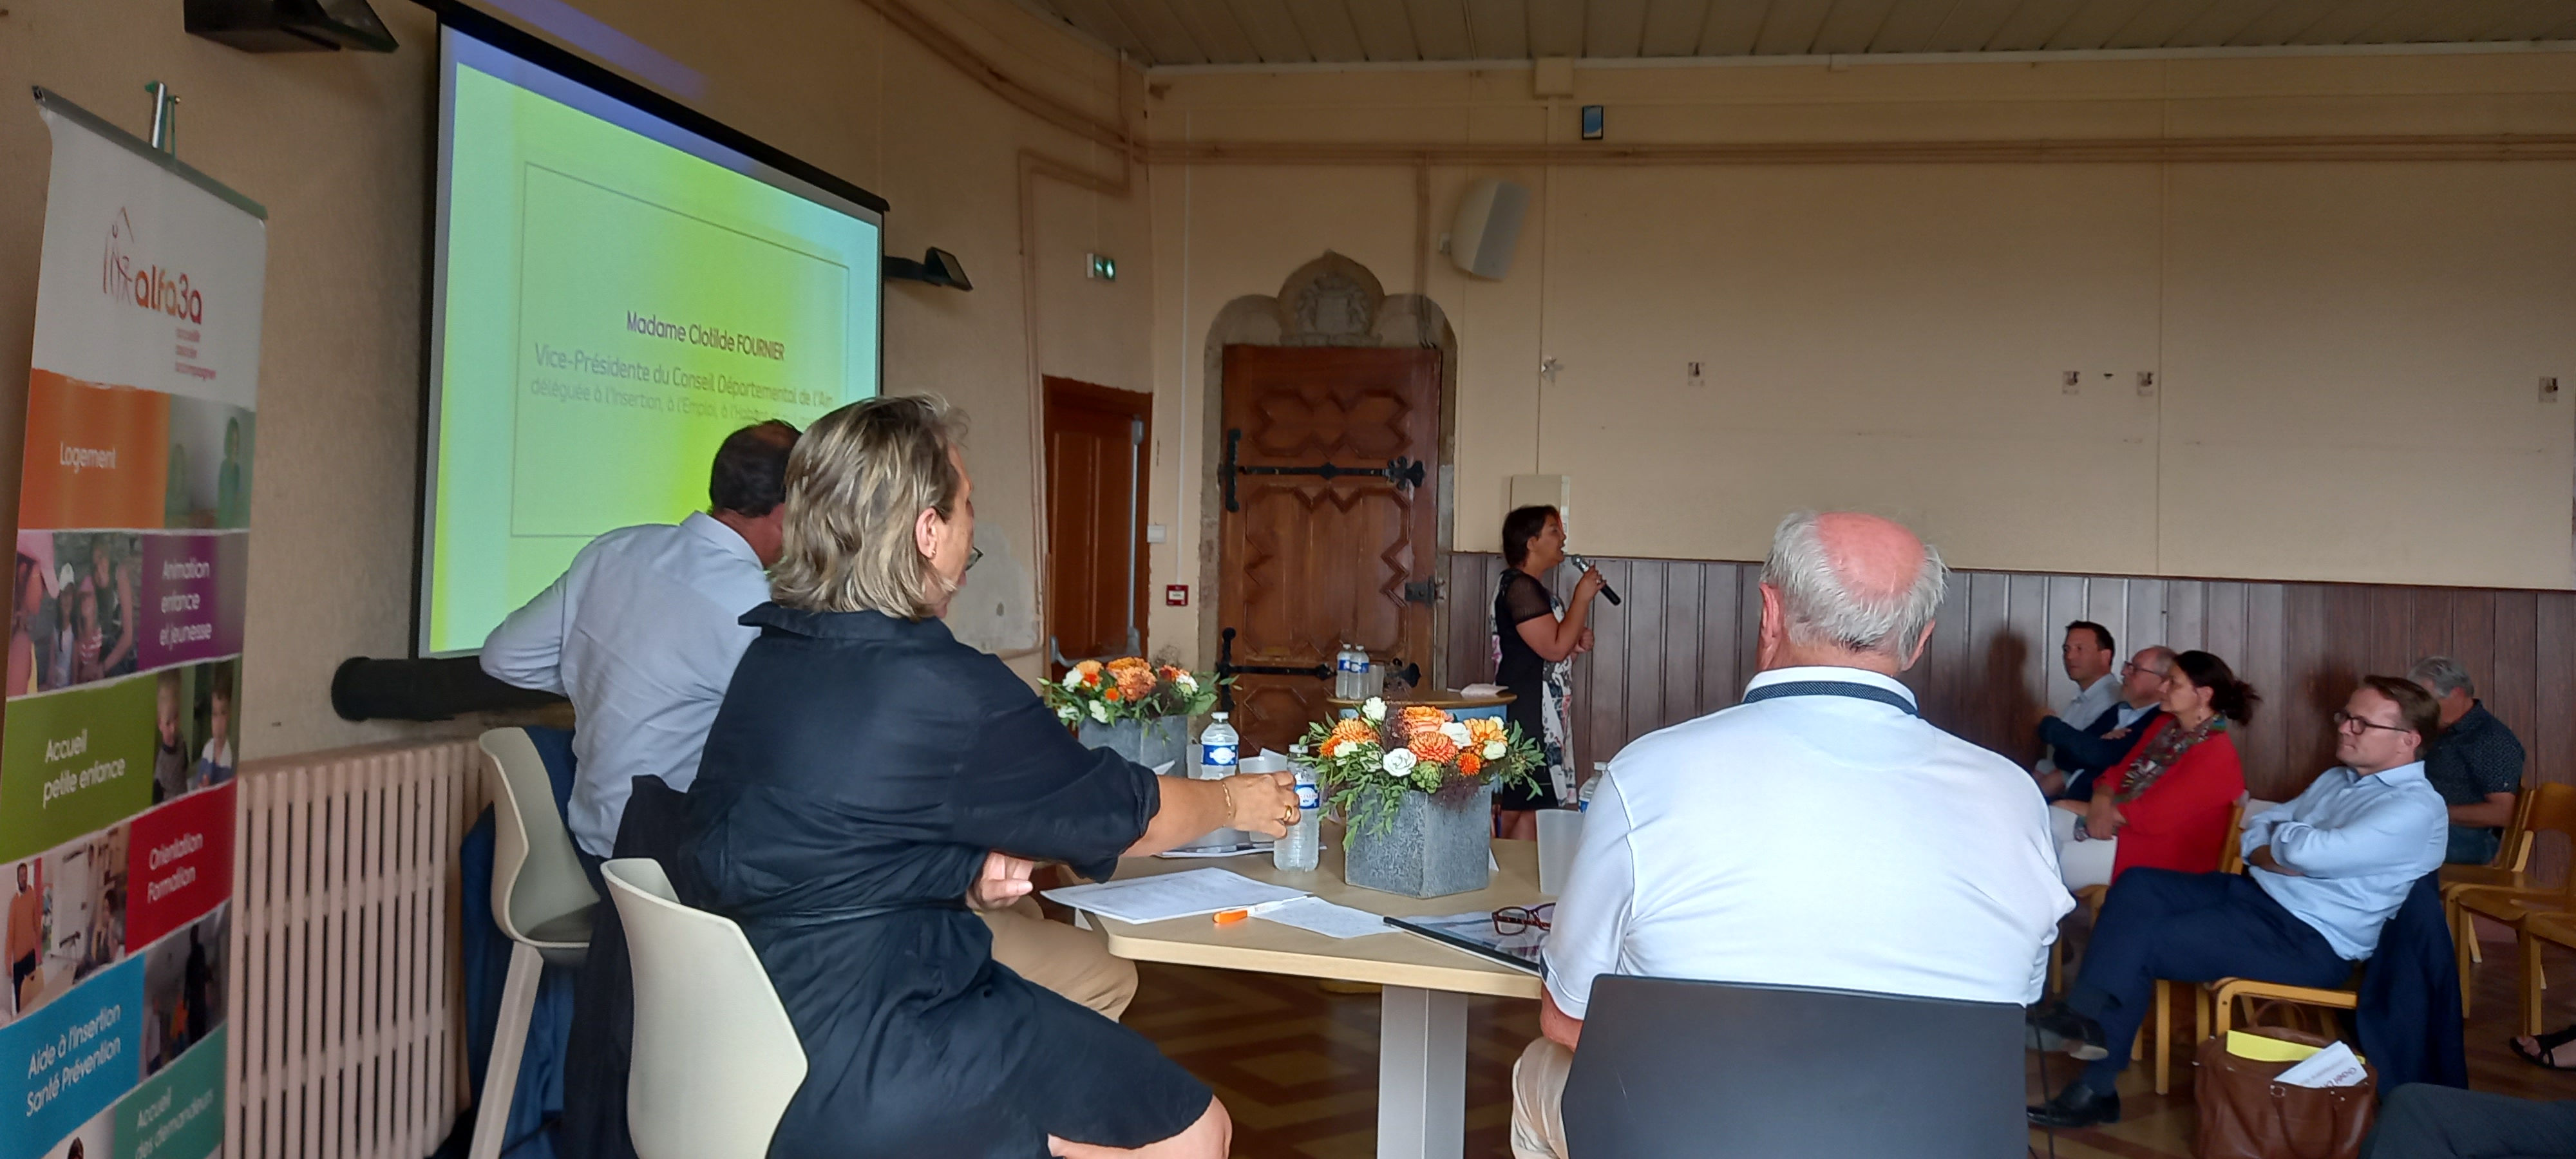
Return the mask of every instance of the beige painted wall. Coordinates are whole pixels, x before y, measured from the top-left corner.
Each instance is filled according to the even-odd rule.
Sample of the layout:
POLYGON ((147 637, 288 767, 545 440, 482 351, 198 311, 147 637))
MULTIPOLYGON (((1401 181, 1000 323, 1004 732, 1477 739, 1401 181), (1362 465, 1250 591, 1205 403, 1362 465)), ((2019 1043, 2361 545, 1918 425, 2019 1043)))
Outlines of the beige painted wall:
MULTIPOLYGON (((416 490, 426 159, 434 126, 435 32, 423 9, 402 0, 375 3, 404 48, 396 54, 250 55, 183 34, 178 5, 147 0, 11 0, 0 20, 0 94, 22 94, 0 110, 0 278, 0 513, 14 512, 35 279, 45 194, 45 131, 23 93, 41 83, 139 133, 148 119, 144 82, 164 79, 182 96, 179 144, 185 160, 263 202, 272 212, 242 749, 250 758, 376 740, 424 730, 341 722, 326 705, 329 674, 345 656, 407 654, 416 490)), ((856 0, 718 6, 681 0, 582 0, 580 7, 705 77, 703 110, 889 199, 888 252, 916 255, 933 243, 960 255, 977 287, 973 293, 894 285, 886 296, 886 382, 894 391, 937 390, 970 411, 983 561, 958 606, 959 633, 1034 669, 1033 421, 1021 293, 1017 152, 1024 147, 1116 177, 1115 160, 1009 106, 856 0)), ((1144 343, 1151 330, 1145 197, 1112 198, 1040 183, 1035 205, 1042 369, 1136 390, 1149 383, 1144 343), (1081 281, 1080 255, 1094 249, 1134 257, 1115 286, 1081 281)), ((1049 97, 1104 121, 1117 117, 1117 66, 1001 0, 931 4, 942 27, 1049 97)))
MULTIPOLYGON (((1962 567, 2569 587, 2576 400, 2539 402, 2537 378, 2576 379, 2576 163, 1431 165, 1433 234, 1444 232, 1467 180, 1496 175, 1531 187, 1532 211, 1508 278, 1480 281, 1433 257, 1427 287, 1459 331, 1456 545, 1493 551, 1509 475, 1571 474, 1576 545, 1606 555, 1759 559, 1776 518, 1797 506, 1868 507, 1915 521, 1962 567), (1707 364, 1706 386, 1685 384, 1689 361, 1707 364)), ((1605 103, 1613 145, 2576 132, 2576 53, 2515 55, 1581 69, 1575 100, 1533 101, 1526 70, 1260 75, 1156 72, 1147 125, 1158 143, 1574 144, 1576 106, 1605 103)), ((1414 288, 1413 172, 1405 167, 1200 163, 1156 167, 1156 379, 1166 413, 1206 406, 1200 349, 1216 310, 1330 248, 1368 265, 1392 291, 1414 288)), ((1156 577, 1212 575, 1213 551, 1200 541, 1158 555, 1156 577)), ((1207 520, 1194 488, 1156 500, 1184 528, 1207 520)), ((1161 479, 1186 479, 1204 449, 1167 446, 1161 479)), ((1194 621, 1176 609, 1155 622, 1163 639, 1194 621)))

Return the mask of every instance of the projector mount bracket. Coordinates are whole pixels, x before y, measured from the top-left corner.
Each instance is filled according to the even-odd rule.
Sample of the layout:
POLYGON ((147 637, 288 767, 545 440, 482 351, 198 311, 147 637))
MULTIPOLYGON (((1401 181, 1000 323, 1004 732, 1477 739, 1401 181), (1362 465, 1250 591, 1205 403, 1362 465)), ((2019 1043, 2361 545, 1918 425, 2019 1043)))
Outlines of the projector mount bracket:
POLYGON ((1383 467, 1345 467, 1330 463, 1312 466, 1244 466, 1239 464, 1239 446, 1243 432, 1239 427, 1227 431, 1226 447, 1220 468, 1225 494, 1225 507, 1228 512, 1239 512, 1241 508, 1237 498, 1236 481, 1239 475, 1289 476, 1298 475, 1318 476, 1328 481, 1342 477, 1372 477, 1385 478, 1399 487, 1416 488, 1422 485, 1425 475, 1424 464, 1401 456, 1391 459, 1383 467))

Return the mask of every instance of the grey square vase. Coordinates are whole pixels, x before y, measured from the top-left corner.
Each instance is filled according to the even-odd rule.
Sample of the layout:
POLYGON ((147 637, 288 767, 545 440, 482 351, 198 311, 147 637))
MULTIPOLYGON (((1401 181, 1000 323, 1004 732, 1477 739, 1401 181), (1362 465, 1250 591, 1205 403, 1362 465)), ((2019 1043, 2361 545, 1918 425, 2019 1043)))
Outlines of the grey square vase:
POLYGON ((1186 717, 1168 716, 1143 721, 1130 719, 1107 725, 1086 721, 1080 726, 1079 740, 1084 746, 1097 749, 1105 748, 1150 769, 1168 762, 1178 762, 1171 772, 1186 776, 1188 772, 1184 758, 1188 742, 1186 717))
POLYGON ((1416 898, 1430 898, 1485 889, 1491 881, 1492 784, 1486 783, 1471 793, 1430 795, 1411 791, 1402 792, 1388 829, 1374 833, 1359 818, 1370 813, 1363 801, 1346 831, 1345 880, 1349 885, 1416 898))

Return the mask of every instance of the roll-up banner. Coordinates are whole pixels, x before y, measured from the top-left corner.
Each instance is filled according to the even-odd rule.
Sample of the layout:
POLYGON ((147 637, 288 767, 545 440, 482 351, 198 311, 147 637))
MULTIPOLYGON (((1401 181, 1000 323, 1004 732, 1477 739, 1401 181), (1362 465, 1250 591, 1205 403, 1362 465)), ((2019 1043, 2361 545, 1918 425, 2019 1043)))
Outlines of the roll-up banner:
POLYGON ((52 138, 51 166, 39 279, 0 740, 0 897, 6 897, 6 992, 0 1000, 0 1159, 202 1159, 222 1151, 236 754, 265 247, 264 209, 42 88, 35 102, 52 138))

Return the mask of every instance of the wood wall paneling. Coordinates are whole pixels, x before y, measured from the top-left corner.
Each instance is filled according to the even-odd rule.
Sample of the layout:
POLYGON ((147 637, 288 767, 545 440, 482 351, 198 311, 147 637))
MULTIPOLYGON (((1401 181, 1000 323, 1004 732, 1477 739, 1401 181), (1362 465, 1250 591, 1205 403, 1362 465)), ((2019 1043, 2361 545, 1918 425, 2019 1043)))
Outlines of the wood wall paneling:
MULTIPOLYGON (((2449 653, 2468 667, 2487 706, 2521 738, 2529 754, 2525 781, 2576 782, 2576 603, 2576 593, 2508 590, 1958 571, 1953 575, 1930 647, 1906 677, 1932 722, 2025 764, 2038 754, 2030 729, 2037 715, 2073 692, 2057 658, 2064 623, 2089 618, 2111 628, 2124 655, 2152 643, 2219 654, 2264 697, 2253 722, 2239 737, 2250 787, 2259 798, 2287 799, 2333 761, 2330 717, 2365 673, 2400 674, 2420 655, 2449 653)), ((1626 603, 1594 608, 1596 649, 1575 662, 1573 682, 1577 766, 1605 761, 1637 736, 1734 704, 1755 669, 1760 565, 1734 561, 1595 559, 1626 603)), ((1491 679, 1490 608, 1502 561, 1490 554, 1456 553, 1445 568, 1453 609, 1445 669, 1453 685, 1491 679)), ((2548 874, 2566 864, 2570 850, 2544 843, 2539 859, 2548 874)), ((1571 590, 1573 573, 1549 577, 1557 591, 1571 590)))

